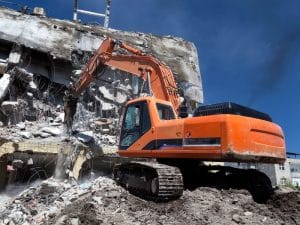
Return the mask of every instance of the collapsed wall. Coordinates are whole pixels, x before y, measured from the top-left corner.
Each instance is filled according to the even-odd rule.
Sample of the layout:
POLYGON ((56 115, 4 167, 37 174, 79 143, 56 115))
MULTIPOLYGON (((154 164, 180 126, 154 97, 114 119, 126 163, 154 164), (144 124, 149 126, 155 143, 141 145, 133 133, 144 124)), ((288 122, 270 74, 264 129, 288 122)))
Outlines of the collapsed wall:
POLYGON ((128 99, 136 97, 142 82, 136 77, 124 72, 109 68, 102 72, 82 95, 76 111, 74 128, 79 132, 71 139, 63 132, 63 99, 64 93, 70 83, 76 81, 84 65, 106 37, 110 37, 127 43, 142 50, 147 54, 152 54, 171 68, 178 86, 182 90, 188 106, 193 107, 197 103, 203 102, 202 87, 197 51, 193 43, 175 37, 167 36, 162 37, 148 34, 115 30, 92 25, 85 25, 69 21, 48 18, 42 15, 31 15, 0 7, 0 124, 2 128, 0 132, 0 166, 4 172, 6 167, 9 174, 0 173, 0 190, 6 180, 14 180, 19 176, 25 177, 24 173, 16 177, 15 170, 24 171, 33 170, 32 174, 25 176, 30 178, 38 170, 43 173, 53 173, 57 156, 63 149, 76 149, 67 151, 68 157, 66 161, 71 160, 73 165, 67 169, 77 178, 81 167, 92 156, 106 152, 114 153, 118 131, 118 124, 122 108, 128 99), (76 157, 72 153, 76 151, 76 157), (45 168, 46 164, 49 168, 45 168))
MULTIPOLYGON (((76 81, 82 69, 92 54, 107 36, 118 40, 126 42, 147 53, 153 55, 169 66, 174 74, 178 87, 182 90, 188 106, 195 106, 195 103, 203 103, 202 85, 198 61, 197 51, 193 43, 175 37, 167 36, 162 37, 148 34, 115 30, 92 25, 85 25, 69 21, 48 18, 42 15, 31 15, 0 7, 0 105, 0 119, 6 126, 9 122, 16 123, 21 120, 36 120, 38 112, 33 106, 33 99, 39 99, 45 102, 60 106, 65 89, 70 83, 76 81)), ((127 100, 135 97, 141 85, 139 79, 121 71, 107 68, 104 73, 96 79, 90 86, 83 97, 85 103, 84 108, 100 117, 118 117, 121 107, 127 100)), ((85 111, 82 115, 86 115, 85 111)))
POLYGON ((183 90, 187 98, 199 102, 203 102, 202 86, 198 60, 197 51, 193 43, 175 37, 167 36, 162 37, 148 34, 107 29, 97 26, 80 24, 70 21, 54 19, 24 14, 4 8, 0 8, 0 49, 1 47, 0 59, 7 59, 13 48, 12 47, 17 45, 23 48, 22 58, 23 60, 22 66, 29 72, 42 75, 57 83, 64 84, 68 84, 72 71, 76 68, 81 68, 93 51, 97 49, 103 40, 108 36, 128 43, 142 50, 148 54, 152 54, 170 67, 175 76, 176 81, 183 90))

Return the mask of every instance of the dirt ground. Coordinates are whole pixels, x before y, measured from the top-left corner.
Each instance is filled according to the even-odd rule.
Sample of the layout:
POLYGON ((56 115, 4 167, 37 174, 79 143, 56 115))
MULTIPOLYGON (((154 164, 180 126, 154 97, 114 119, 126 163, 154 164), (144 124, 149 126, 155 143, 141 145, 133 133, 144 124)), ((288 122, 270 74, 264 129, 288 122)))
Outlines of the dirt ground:
MULTIPOLYGON (((267 204, 263 205, 253 202, 247 191, 239 191, 235 190, 225 191, 221 191, 209 188, 200 188, 192 192, 186 191, 181 199, 168 203, 160 203, 146 202, 133 196, 128 196, 125 203, 124 201, 122 209, 116 213, 104 212, 88 204, 83 206, 75 206, 60 215, 71 215, 79 218, 80 224, 159 224, 227 224, 268 224, 272 225, 279 224, 300 224, 300 217, 299 213, 300 205, 300 195, 296 193, 275 194, 274 196, 267 204)), ((109 203, 108 208, 114 209, 116 206, 113 201, 109 203)), ((48 222, 55 225, 56 218, 48 222)))
POLYGON ((42 182, 33 187, 28 188, 15 197, 7 198, 4 204, 5 198, 0 198, 3 200, 0 206, 0 224, 54 224, 80 225, 113 224, 137 225, 142 224, 225 224, 266 224, 270 225, 285 224, 300 224, 300 192, 277 190, 266 204, 259 204, 253 201, 252 197, 247 190, 220 190, 208 187, 200 187, 192 191, 186 190, 181 198, 177 200, 165 203, 161 203, 149 202, 132 195, 122 188, 116 185, 114 181, 106 177, 100 177, 92 181, 88 181, 79 185, 51 179, 42 182))

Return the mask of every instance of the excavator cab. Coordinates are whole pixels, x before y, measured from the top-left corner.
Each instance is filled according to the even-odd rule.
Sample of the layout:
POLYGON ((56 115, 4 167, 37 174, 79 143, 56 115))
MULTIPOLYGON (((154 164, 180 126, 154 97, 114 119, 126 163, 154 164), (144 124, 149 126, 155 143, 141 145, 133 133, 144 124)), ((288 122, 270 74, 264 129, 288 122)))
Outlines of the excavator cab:
POLYGON ((182 126, 178 126, 181 121, 176 116, 175 110, 169 102, 152 97, 148 97, 142 97, 131 101, 127 104, 123 120, 119 145, 120 152, 125 154, 123 150, 129 150, 133 155, 133 152, 139 152, 138 155, 140 157, 147 156, 148 153, 157 148, 157 143, 161 141, 159 137, 169 136, 166 140, 170 141, 172 139, 177 135, 182 128, 182 126))
POLYGON ((148 108, 147 101, 143 100, 128 104, 125 112, 122 127, 120 139, 120 144, 119 148, 120 150, 124 150, 128 148, 129 147, 151 128, 151 122, 149 113, 148 108))

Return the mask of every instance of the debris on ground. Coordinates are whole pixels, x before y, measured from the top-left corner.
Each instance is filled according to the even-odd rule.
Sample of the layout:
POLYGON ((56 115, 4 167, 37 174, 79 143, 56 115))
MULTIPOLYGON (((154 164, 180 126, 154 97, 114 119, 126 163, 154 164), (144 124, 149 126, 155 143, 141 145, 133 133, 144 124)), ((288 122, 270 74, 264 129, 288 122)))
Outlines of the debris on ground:
POLYGON ((77 184, 58 180, 51 178, 28 188, 23 191, 15 197, 10 197, 6 196, 1 202, 0 209, 0 224, 73 224, 83 224, 87 225, 102 224, 179 224, 222 224, 226 225, 231 224, 247 224, 251 225, 262 224, 270 225, 289 224, 300 224, 300 192, 283 192, 279 190, 272 196, 266 204, 259 204, 253 201, 251 196, 247 190, 220 190, 208 187, 200 187, 192 191, 186 190, 181 198, 172 202, 161 203, 149 202, 132 195, 124 189, 118 186, 111 178, 101 176, 96 179, 77 184))

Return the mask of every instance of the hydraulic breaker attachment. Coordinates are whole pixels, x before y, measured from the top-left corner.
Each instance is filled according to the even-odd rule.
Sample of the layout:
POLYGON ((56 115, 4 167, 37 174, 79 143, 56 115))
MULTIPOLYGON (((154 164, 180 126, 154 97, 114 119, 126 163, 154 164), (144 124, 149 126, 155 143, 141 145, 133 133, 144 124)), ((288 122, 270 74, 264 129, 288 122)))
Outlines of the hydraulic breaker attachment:
POLYGON ((71 94, 71 90, 67 90, 64 97, 64 115, 65 113, 64 119, 64 123, 65 123, 67 128, 67 132, 70 133, 72 132, 72 128, 74 117, 76 113, 78 98, 72 96, 74 95, 71 94))

